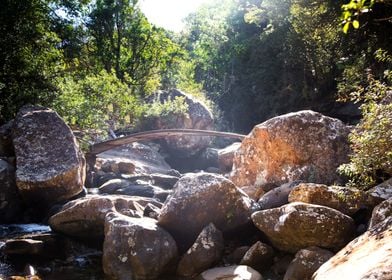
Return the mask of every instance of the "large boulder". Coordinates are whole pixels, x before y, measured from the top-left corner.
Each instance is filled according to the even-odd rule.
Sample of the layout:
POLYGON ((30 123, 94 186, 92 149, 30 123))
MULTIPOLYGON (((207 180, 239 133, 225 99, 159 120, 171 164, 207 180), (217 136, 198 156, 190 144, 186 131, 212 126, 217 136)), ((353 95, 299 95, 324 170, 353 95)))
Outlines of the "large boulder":
POLYGON ((310 280, 315 271, 324 263, 330 259, 334 254, 327 250, 316 247, 308 247, 310 248, 303 249, 297 252, 294 259, 290 264, 284 276, 284 280, 310 280))
POLYGON ((251 133, 242 141, 242 145, 235 155, 233 170, 231 174, 231 179, 238 187, 255 185, 259 187, 265 187, 271 185, 277 186, 290 181, 301 180, 307 182, 331 184, 335 182, 340 182, 341 178, 336 174, 336 169, 339 165, 348 161, 349 146, 347 139, 349 128, 340 121, 312 111, 301 111, 276 117, 254 127, 251 133))
POLYGON ((4 160, 0 159, 0 223, 8 223, 15 222, 19 219, 22 211, 22 202, 17 189, 15 182, 15 172, 14 167, 4 160))
POLYGON ((130 144, 115 148, 99 154, 97 156, 95 168, 96 171, 110 172, 126 174, 148 174, 155 173, 168 174, 171 172, 171 168, 160 154, 151 146, 135 142, 130 144))
POLYGON ((105 238, 103 248, 103 268, 105 273, 112 279, 124 280, 131 279, 139 280, 140 279, 158 279, 159 276, 172 268, 178 256, 176 244, 168 232, 156 225, 156 221, 149 218, 132 218, 113 212, 107 214, 105 225, 105 238))
POLYGON ((213 223, 216 227, 222 231, 231 231, 239 228, 249 223, 253 205, 251 200, 243 193, 229 180, 220 175, 205 173, 188 173, 181 178, 175 186, 173 194, 166 200, 159 218, 159 225, 165 228, 173 235, 182 251, 186 250, 191 246, 202 229, 210 223, 213 223))
POLYGON ((301 249, 312 246, 334 249, 334 250, 342 248, 345 244, 353 238, 355 231, 355 227, 353 219, 332 208, 316 205, 297 202, 285 205, 281 207, 256 212, 252 215, 252 219, 257 228, 263 232, 270 240, 275 247, 281 250, 294 253, 301 249))
POLYGON ((107 213, 114 210, 125 215, 135 217, 143 217, 144 207, 150 204, 160 207, 161 204, 150 198, 124 196, 120 195, 108 195, 104 196, 100 195, 88 195, 86 197, 71 201, 66 204, 60 209, 58 213, 50 217, 49 224, 53 230, 59 232, 75 237, 85 239, 102 239, 104 235, 104 227, 105 217, 107 213))
POLYGON ((57 113, 50 109, 38 106, 26 106, 21 108, 17 115, 14 123, 13 136, 13 141, 16 158, 16 183, 20 193, 27 202, 33 205, 42 207, 51 205, 57 202, 64 201, 80 193, 83 188, 85 177, 85 160, 83 154, 80 150, 73 134, 71 130, 59 116, 57 113))
POLYGON ((197 238, 195 242, 182 257, 178 265, 177 270, 177 275, 184 277, 194 277, 212 266, 220 261, 223 253, 224 246, 224 242, 222 233, 211 223, 203 229, 197 238))
MULTIPOLYGON (((174 89, 167 91, 160 91, 153 95, 150 99, 151 102, 158 102, 163 103, 174 100, 182 97, 188 108, 185 115, 171 115, 165 118, 160 116, 159 117, 148 120, 148 126, 152 129, 172 129, 176 128, 193 129, 212 130, 214 126, 213 125, 214 120, 211 111, 201 102, 189 95, 176 89, 174 89)), ((193 136, 174 136, 165 138, 165 143, 168 150, 183 157, 193 155, 206 148, 209 144, 211 140, 209 137, 193 136)))
POLYGON ((388 280, 392 279, 392 217, 389 217, 382 222, 376 225, 368 231, 351 242, 317 270, 313 276, 313 280, 348 279, 367 279, 388 280))
POLYGON ((389 217, 392 216, 392 198, 389 199, 384 201, 375 207, 372 213, 372 215, 369 224, 369 228, 371 228, 379 223, 383 221, 389 217))
POLYGON ((363 191, 353 188, 337 186, 328 186, 320 184, 306 183, 302 183, 295 187, 290 193, 288 198, 289 202, 301 202, 326 206, 333 208, 347 215, 352 215, 361 209, 371 209, 380 201, 363 191))

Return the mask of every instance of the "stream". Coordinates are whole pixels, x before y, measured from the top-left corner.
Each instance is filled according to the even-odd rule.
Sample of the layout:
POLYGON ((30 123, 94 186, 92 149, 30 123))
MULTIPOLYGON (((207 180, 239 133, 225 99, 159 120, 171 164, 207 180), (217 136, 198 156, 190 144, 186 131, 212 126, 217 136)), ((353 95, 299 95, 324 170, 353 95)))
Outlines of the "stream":
POLYGON ((85 280, 97 280, 104 279, 104 275, 102 270, 101 259, 102 255, 101 252, 95 249, 89 249, 83 248, 84 254, 69 256, 65 259, 59 258, 54 259, 31 255, 17 255, 4 257, 3 251, 6 241, 12 239, 28 238, 34 236, 51 234, 52 232, 49 226, 41 224, 12 224, 8 225, 0 225, 0 279, 9 279, 13 276, 24 276, 24 279, 31 279, 27 276, 37 274, 43 279, 48 280, 68 280, 72 279, 85 280))

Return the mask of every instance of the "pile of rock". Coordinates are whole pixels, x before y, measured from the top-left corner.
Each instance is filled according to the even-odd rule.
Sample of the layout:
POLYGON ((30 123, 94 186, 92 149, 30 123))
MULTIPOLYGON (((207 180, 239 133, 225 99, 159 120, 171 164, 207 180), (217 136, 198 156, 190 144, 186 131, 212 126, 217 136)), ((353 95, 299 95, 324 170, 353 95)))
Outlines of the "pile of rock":
MULTIPOLYGON (((69 237, 86 242, 94 241, 102 247, 102 264, 104 272, 113 279, 161 279, 166 275, 175 275, 181 279, 261 279, 265 278, 290 280, 319 279, 392 279, 392 197, 389 181, 368 192, 336 185, 341 179, 335 172, 336 167, 348 159, 347 129, 341 122, 310 111, 304 111, 277 117, 255 127, 239 147, 232 147, 221 152, 222 165, 227 173, 234 161, 230 179, 222 175, 202 172, 181 174, 171 169, 154 148, 137 144, 106 153, 99 157, 95 172, 95 193, 74 197, 83 190, 84 161, 70 130, 53 111, 40 107, 27 107, 20 112, 14 122, 11 135, 17 163, 8 157, 0 163, 0 178, 3 182, 0 213, 2 219, 9 221, 19 213, 8 212, 9 206, 40 202, 39 209, 49 216, 49 224, 57 236, 69 237), (10 176, 16 168, 16 181, 10 176)), ((42 253, 47 243, 53 247, 56 239, 31 237, 26 250, 15 247, 22 241, 8 240, 3 247, 15 254, 42 253)))

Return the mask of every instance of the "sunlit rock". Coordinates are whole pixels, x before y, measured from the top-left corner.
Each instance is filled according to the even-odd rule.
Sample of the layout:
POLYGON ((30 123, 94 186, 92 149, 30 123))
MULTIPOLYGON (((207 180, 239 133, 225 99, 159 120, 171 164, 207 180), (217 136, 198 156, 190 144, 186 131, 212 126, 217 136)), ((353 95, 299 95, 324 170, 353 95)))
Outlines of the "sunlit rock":
POLYGON ((49 222, 51 228, 55 231, 61 232, 70 236, 86 239, 101 239, 104 235, 104 223, 106 214, 111 211, 116 211, 125 215, 135 217, 142 217, 146 205, 151 204, 160 207, 160 203, 150 198, 134 197, 118 195, 108 195, 104 196, 96 195, 89 196, 69 202, 62 207, 58 213, 50 217, 49 222))
POLYGON ((118 174, 120 173, 125 174, 147 174, 156 173, 167 174, 171 172, 171 168, 160 154, 153 147, 135 142, 130 144, 115 148, 99 154, 97 156, 95 171, 112 172, 118 174))
POLYGON ((388 280, 392 279, 392 217, 388 217, 387 219, 379 223, 363 234, 351 242, 330 259, 317 270, 313 276, 312 280, 329 280, 334 279, 338 280, 357 279, 367 279, 388 280))
POLYGON ((316 205, 297 202, 285 205, 281 207, 256 212, 252 215, 252 219, 257 228, 263 232, 269 239, 274 246, 280 250, 294 253, 301 249, 312 246, 334 249, 340 249, 349 241, 354 237, 355 227, 353 219, 332 208, 316 205))
POLYGON ((302 183, 295 187, 290 193, 288 198, 289 202, 301 202, 326 206, 333 208, 347 215, 352 215, 361 209, 371 209, 381 201, 363 191, 353 188, 337 186, 328 186, 320 184, 306 183, 302 183))
POLYGON ((158 279, 161 274, 172 269, 178 256, 176 244, 174 240, 167 231, 156 225, 156 220, 148 218, 133 218, 112 212, 107 215, 105 225, 105 239, 103 247, 103 268, 105 273, 112 279, 124 280, 127 279, 158 279))
POLYGON ((66 200, 80 193, 83 187, 85 176, 85 160, 83 155, 79 148, 75 138, 71 130, 59 116, 57 113, 50 109, 37 106, 25 106, 17 114, 14 124, 13 137, 16 159, 16 183, 20 193, 25 200, 30 204, 36 207, 42 207, 66 200))
POLYGON ((254 127, 251 133, 243 140, 240 148, 235 155, 231 180, 238 186, 252 186, 265 187, 271 185, 277 186, 290 181, 301 180, 308 182, 330 184, 342 181, 335 170, 339 165, 348 161, 349 146, 347 139, 349 129, 340 120, 334 119, 312 111, 301 111, 276 117, 254 127))
POLYGON ((191 246, 202 229, 210 223, 213 223, 220 231, 233 231, 249 223, 251 214, 253 210, 253 201, 242 192, 229 180, 220 175, 208 173, 188 173, 181 178, 175 186, 173 194, 166 200, 159 218, 159 225, 168 230, 176 240, 181 251, 185 251, 191 246))
MULTIPOLYGON (((175 100, 177 98, 183 98, 188 108, 183 116, 174 115, 174 114, 165 118, 160 116, 155 118, 152 117, 145 121, 151 129, 172 129, 177 128, 193 129, 212 130, 214 121, 213 116, 209 109, 201 102, 189 95, 176 89, 173 89, 169 91, 159 91, 151 97, 151 102, 158 102, 162 103, 175 100)), ((174 136, 172 137, 166 137, 164 142, 167 148, 172 152, 181 157, 186 157, 193 155, 206 148, 210 143, 211 139, 210 137, 194 136, 174 136)))

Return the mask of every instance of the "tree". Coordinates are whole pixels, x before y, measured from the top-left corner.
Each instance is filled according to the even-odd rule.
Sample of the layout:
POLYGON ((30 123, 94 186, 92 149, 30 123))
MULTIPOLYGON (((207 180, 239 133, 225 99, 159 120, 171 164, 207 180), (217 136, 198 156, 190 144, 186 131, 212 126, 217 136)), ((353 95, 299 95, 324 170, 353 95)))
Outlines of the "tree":
POLYGON ((109 74, 114 68, 117 78, 133 87, 135 91, 141 94, 154 90, 160 85, 160 78, 175 57, 180 51, 179 47, 169 38, 167 33, 162 29, 154 27, 150 24, 137 6, 137 1, 123 0, 97 0, 91 13, 88 27, 95 43, 95 55, 109 74))
POLYGON ((50 10, 49 4, 45 1, 37 0, 24 0, 18 1, 6 0, 2 2, 0 13, 0 63, 1 67, 0 72, 0 123, 13 117, 19 107, 27 103, 33 103, 50 104, 56 96, 56 87, 53 81, 61 69, 62 53, 55 47, 59 42, 59 38, 51 29, 51 21, 49 16, 50 10))

